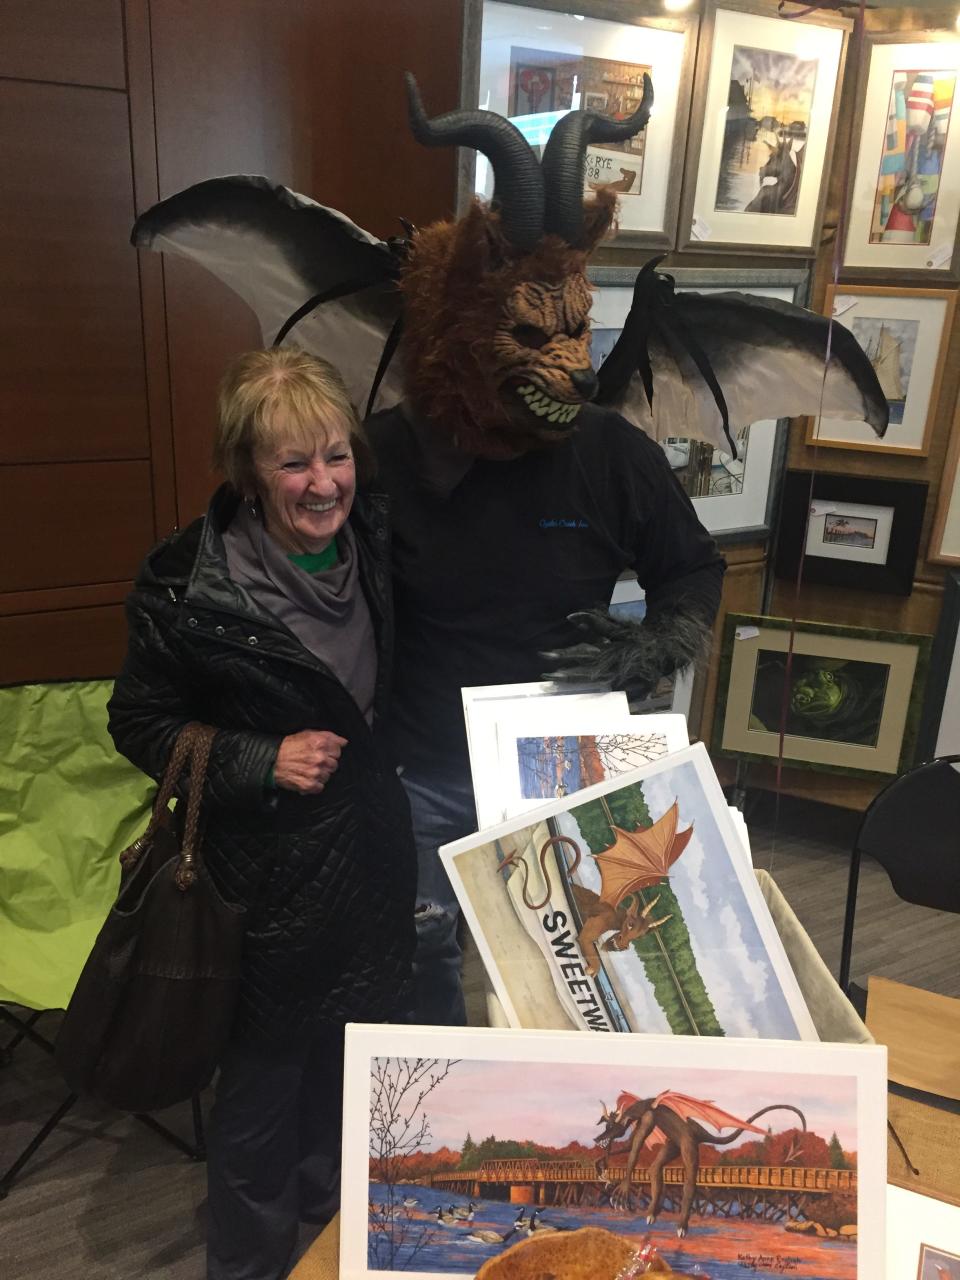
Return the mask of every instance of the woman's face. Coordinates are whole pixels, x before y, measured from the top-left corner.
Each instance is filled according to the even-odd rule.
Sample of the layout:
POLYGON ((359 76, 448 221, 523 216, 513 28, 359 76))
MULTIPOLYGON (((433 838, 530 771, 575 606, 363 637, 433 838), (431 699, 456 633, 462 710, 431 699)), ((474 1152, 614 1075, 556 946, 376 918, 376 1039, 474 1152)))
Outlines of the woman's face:
POLYGON ((334 427, 317 437, 311 448, 300 442, 279 443, 255 457, 255 474, 266 527, 273 539, 289 554, 318 553, 326 548, 344 524, 351 510, 356 488, 355 466, 347 427, 334 427))

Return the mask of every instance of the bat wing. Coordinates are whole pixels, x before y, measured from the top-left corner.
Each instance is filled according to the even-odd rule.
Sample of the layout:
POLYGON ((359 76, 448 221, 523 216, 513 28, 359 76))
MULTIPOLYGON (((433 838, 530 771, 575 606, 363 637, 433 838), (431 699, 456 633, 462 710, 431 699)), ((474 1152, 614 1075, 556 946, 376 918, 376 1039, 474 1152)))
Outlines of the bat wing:
POLYGON ((647 268, 638 277, 633 303, 619 339, 600 368, 598 401, 613 407, 656 439, 679 436, 699 439, 731 452, 733 436, 757 420, 817 415, 868 422, 881 437, 888 423, 888 405, 871 363, 849 329, 792 303, 731 292, 708 295, 674 292, 672 279, 647 268))
POLYGON ((675 802, 653 826, 645 830, 627 832, 613 825, 615 841, 607 850, 594 857, 601 874, 601 900, 616 908, 630 893, 663 880, 685 848, 694 831, 692 826, 682 832, 677 831, 679 817, 678 804, 675 802))
POLYGON ((656 1097, 655 1106, 665 1106, 676 1112, 683 1120, 692 1119, 717 1130, 728 1128, 741 1128, 748 1131, 763 1134, 767 1132, 762 1128, 738 1118, 716 1106, 712 1101, 699 1099, 680 1093, 667 1091, 656 1097))
MULTIPOLYGON (((392 249, 337 212, 261 177, 238 175, 203 181, 150 208, 136 221, 131 238, 135 247, 171 253, 200 264, 235 291, 256 312, 265 345, 273 344, 290 319, 303 307, 305 314, 288 329, 283 340, 331 360, 342 372, 353 400, 363 411, 390 333, 400 313, 400 297, 396 284, 400 263, 392 249)), ((381 381, 375 407, 387 407, 402 398, 399 362, 394 362, 381 381)))

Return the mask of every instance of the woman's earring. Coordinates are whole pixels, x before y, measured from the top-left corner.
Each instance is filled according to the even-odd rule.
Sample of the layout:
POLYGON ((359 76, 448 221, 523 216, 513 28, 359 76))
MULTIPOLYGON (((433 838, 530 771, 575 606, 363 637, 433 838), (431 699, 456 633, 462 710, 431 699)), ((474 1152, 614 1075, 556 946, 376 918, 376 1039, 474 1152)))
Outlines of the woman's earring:
POLYGON ((257 519, 259 514, 258 505, 258 497, 255 495, 247 500, 248 511, 251 518, 253 519, 257 519))

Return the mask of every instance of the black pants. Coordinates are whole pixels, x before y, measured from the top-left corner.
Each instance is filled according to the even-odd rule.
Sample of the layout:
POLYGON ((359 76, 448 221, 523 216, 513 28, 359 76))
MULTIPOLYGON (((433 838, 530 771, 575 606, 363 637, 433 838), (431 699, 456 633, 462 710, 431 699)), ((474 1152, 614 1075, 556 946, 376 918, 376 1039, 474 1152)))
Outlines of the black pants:
POLYGON ((295 1259, 299 1222, 324 1222, 338 1207, 342 1106, 343 1028, 330 1026, 309 1049, 285 1052, 256 1051, 233 1044, 223 1058, 209 1125, 207 1170, 208 1184, 207 1280, 280 1280, 295 1259))

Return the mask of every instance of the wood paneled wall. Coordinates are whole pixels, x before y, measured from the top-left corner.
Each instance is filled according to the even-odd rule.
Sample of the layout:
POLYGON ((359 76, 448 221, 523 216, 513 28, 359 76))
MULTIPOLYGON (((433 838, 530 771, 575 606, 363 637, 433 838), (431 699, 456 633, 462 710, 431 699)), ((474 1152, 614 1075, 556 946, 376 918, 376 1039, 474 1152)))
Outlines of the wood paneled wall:
POLYGON ((455 204, 455 153, 421 149, 406 130, 401 71, 415 71, 431 112, 454 107, 459 93, 461 12, 452 0, 417 0, 417 5, 383 0, 35 0, 1 0, 0 25, 0 469, 0 683, 113 674, 126 644, 121 605, 141 558, 157 538, 202 513, 217 479, 209 466, 216 384, 230 356, 261 343, 252 312, 199 267, 131 249, 128 236, 136 214, 195 181, 232 172, 261 173, 341 209, 375 233, 394 235, 400 215, 422 224, 449 213, 455 204))

